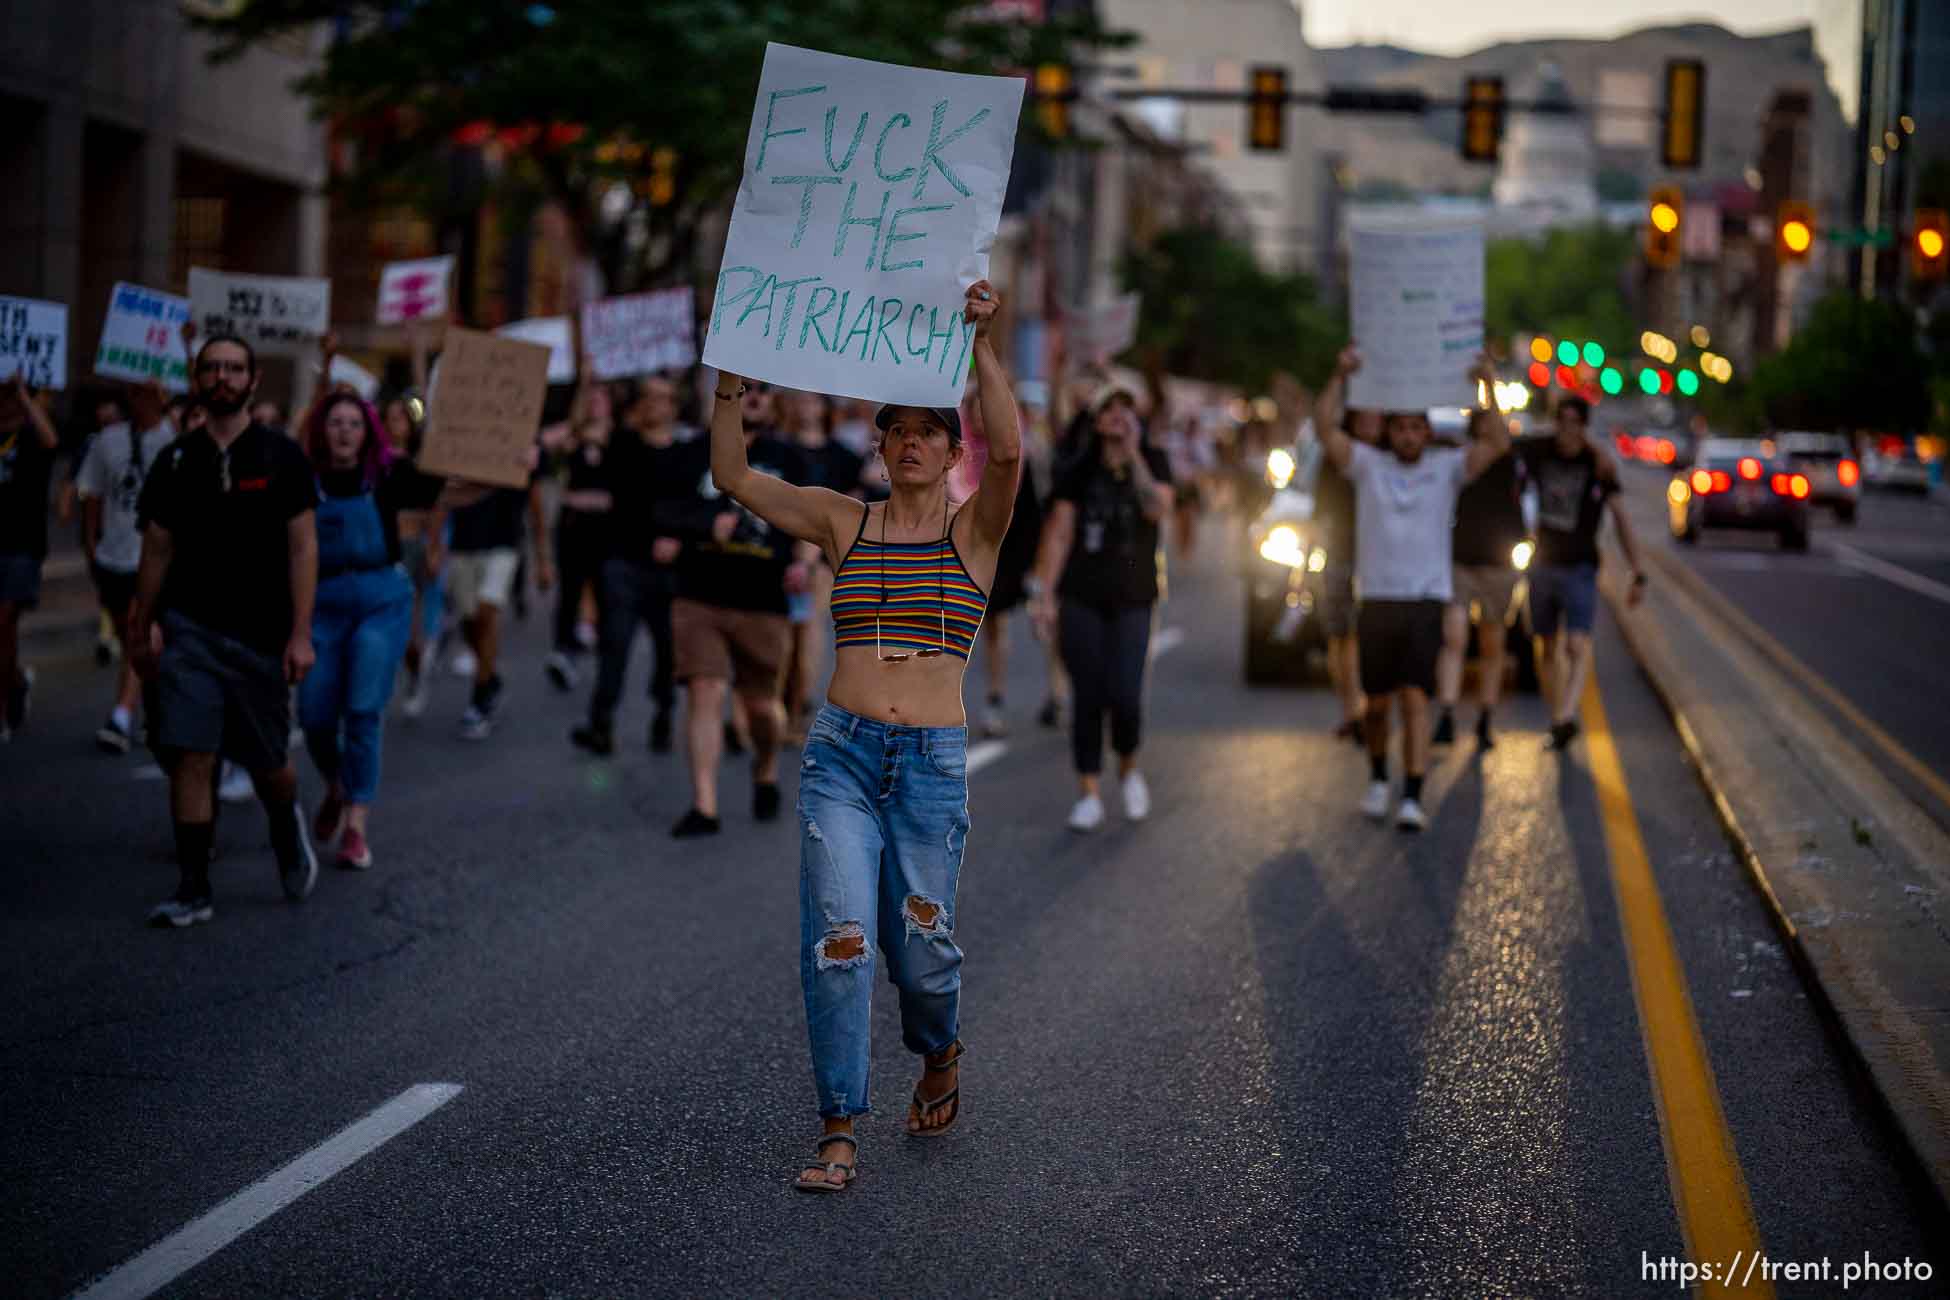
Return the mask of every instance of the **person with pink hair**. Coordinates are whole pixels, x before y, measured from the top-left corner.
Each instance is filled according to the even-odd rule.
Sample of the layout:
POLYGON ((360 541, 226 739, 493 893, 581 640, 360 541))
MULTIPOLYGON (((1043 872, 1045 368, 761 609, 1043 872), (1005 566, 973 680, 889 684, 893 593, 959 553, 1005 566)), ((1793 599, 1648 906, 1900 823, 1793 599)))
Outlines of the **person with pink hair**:
POLYGON ((310 754, 329 790, 314 819, 313 834, 321 847, 336 843, 338 866, 368 869, 374 860, 367 839, 368 814, 379 784, 383 718, 407 645, 413 616, 414 588, 401 563, 398 517, 402 511, 439 510, 450 504, 439 480, 421 474, 409 461, 395 458, 373 406, 349 391, 332 391, 317 403, 307 418, 302 435, 321 487, 317 509, 318 583, 311 630, 317 660, 299 690, 299 716, 310 754))

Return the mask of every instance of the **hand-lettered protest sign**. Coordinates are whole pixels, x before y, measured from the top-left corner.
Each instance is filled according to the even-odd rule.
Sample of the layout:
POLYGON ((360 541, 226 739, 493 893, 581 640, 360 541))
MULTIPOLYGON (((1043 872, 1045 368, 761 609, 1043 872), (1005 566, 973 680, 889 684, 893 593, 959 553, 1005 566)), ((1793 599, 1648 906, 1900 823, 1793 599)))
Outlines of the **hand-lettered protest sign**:
POLYGON ((330 283, 327 279, 248 275, 192 267, 188 276, 192 316, 200 338, 227 332, 246 340, 260 355, 295 357, 311 354, 330 326, 330 283))
POLYGON ((454 263, 452 256, 388 263, 382 268, 377 309, 377 324, 397 324, 426 319, 437 320, 445 317, 448 310, 449 285, 454 263))
POLYGON ((100 377, 140 382, 154 380, 173 393, 188 391, 187 351, 182 336, 182 326, 190 319, 190 300, 123 281, 113 287, 93 370, 100 377))
POLYGON ((1097 308, 1073 313, 1068 321, 1068 334, 1072 352, 1083 357, 1112 357, 1124 351, 1135 342, 1141 302, 1138 294, 1129 292, 1097 308))
POLYGON ((369 402, 376 398, 380 386, 378 378, 362 366, 342 356, 334 355, 325 381, 334 386, 348 386, 363 399, 369 402))
POLYGON ((1362 351, 1362 367, 1350 380, 1346 401, 1350 407, 1413 411, 1438 406, 1473 406, 1475 387, 1467 375, 1483 345, 1484 279, 1484 233, 1480 223, 1419 217, 1405 219, 1368 218, 1350 227, 1352 332, 1362 351))
POLYGON ((550 384, 574 382, 576 375, 576 362, 573 333, 570 318, 557 316, 525 319, 498 327, 494 332, 501 337, 521 340, 549 348, 547 379, 550 384))
POLYGON ((527 486, 548 381, 549 351, 545 345, 449 326, 430 398, 427 428, 417 464, 423 472, 512 487, 527 486))
POLYGON ((802 389, 916 405, 955 406, 962 394, 975 330, 963 321, 965 287, 986 275, 1011 164, 1023 84, 1019 79, 962 75, 868 61, 768 43, 702 360, 708 365, 802 389))
POLYGON ((594 379, 603 380, 686 367, 696 361, 694 292, 689 286, 615 297, 585 304, 582 309, 582 343, 591 360, 594 379))
POLYGON ((65 389, 67 373, 67 308, 64 304, 0 295, 0 380, 11 381, 16 374, 23 375, 28 386, 37 389, 65 389))

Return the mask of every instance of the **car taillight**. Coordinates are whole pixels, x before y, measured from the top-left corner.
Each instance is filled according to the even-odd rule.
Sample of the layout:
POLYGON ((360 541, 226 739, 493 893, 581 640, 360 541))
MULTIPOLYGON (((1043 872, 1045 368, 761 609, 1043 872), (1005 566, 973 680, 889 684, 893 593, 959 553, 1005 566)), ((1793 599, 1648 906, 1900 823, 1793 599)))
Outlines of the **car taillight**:
POLYGON ((1791 495, 1796 499, 1805 499, 1810 495, 1811 487, 1809 480, 1802 474, 1793 474, 1790 479, 1790 487, 1791 495))
POLYGON ((1737 469, 1740 477, 1744 480, 1756 480, 1760 478, 1762 471, 1761 463, 1753 457, 1742 457, 1738 463, 1737 469))
POLYGON ((1662 439, 1657 442, 1656 455, 1661 464, 1672 464, 1676 458, 1676 447, 1671 441, 1662 439))
POLYGON ((1770 485, 1774 493, 1778 495, 1789 495, 1791 490, 1789 475, 1777 472, 1771 476, 1770 485))
POLYGON ((1657 440, 1648 435, 1641 435, 1636 439, 1635 446, 1637 457, 1646 460, 1655 459, 1657 447, 1657 440))
POLYGON ((1858 483, 1860 475, 1859 465, 1854 461, 1849 459, 1842 459, 1838 464, 1837 474, 1840 484, 1845 487, 1853 487, 1858 483))
POLYGON ((1712 471, 1710 489, 1714 492, 1724 492, 1730 490, 1731 484, 1731 477, 1724 471, 1712 471))
POLYGON ((1692 474, 1690 480, 1692 490, 1697 494, 1704 495, 1714 490, 1713 477, 1709 472, 1703 469, 1695 469, 1692 474))
POLYGON ((1621 433, 1615 435, 1615 444, 1620 454, 1627 458, 1633 458, 1635 446, 1634 439, 1629 435, 1621 433))

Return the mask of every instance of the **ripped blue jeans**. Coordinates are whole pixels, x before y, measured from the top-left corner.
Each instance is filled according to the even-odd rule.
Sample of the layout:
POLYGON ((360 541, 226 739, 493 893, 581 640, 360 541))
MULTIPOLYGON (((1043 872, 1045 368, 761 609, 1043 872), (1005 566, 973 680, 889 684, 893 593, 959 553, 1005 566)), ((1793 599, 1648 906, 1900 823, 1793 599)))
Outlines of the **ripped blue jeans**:
POLYGON ((875 950, 899 996, 904 1045, 917 1054, 940 1052, 956 1040, 962 954, 954 940, 955 897, 967 832, 966 727, 916 728, 879 722, 827 704, 816 714, 805 745, 797 797, 801 836, 801 972, 819 1113, 828 1119, 870 1112, 870 1028, 875 950))

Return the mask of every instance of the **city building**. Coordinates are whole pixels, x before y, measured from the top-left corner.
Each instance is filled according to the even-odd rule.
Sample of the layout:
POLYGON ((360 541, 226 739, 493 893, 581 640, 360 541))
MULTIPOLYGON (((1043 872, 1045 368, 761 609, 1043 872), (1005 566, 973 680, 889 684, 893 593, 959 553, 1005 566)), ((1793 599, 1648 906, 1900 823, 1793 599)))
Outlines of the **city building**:
MULTIPOLYGON (((325 132, 290 85, 308 66, 324 34, 249 49, 234 61, 210 65, 211 40, 192 29, 184 14, 221 7, 207 0, 10 0, 0 11, 0 110, 14 125, 0 144, 0 290, 69 304, 69 383, 86 382, 113 284, 121 279, 181 294, 191 265, 273 274, 322 275, 326 244, 325 132)), ((286 363, 266 375, 272 395, 288 401, 295 377, 286 363)))
POLYGON ((1535 110, 1513 113, 1500 149, 1499 170, 1492 191, 1496 207, 1553 224, 1587 222, 1597 218, 1599 207, 1597 154, 1587 118, 1572 111, 1572 99, 1557 65, 1545 63, 1529 86, 1519 88, 1519 98, 1535 106, 1535 110))

